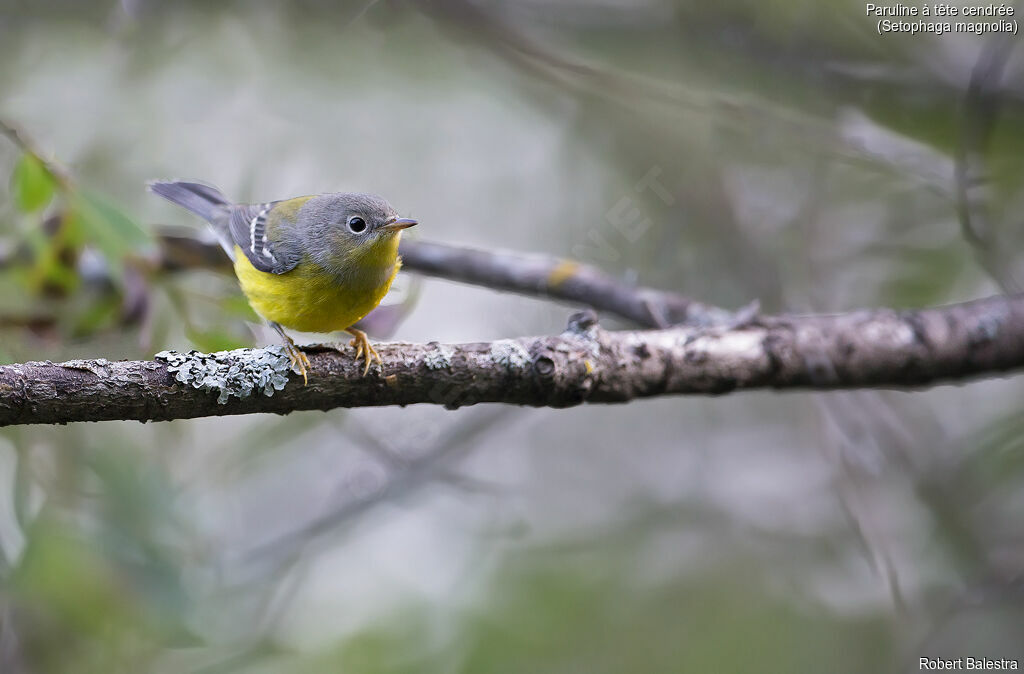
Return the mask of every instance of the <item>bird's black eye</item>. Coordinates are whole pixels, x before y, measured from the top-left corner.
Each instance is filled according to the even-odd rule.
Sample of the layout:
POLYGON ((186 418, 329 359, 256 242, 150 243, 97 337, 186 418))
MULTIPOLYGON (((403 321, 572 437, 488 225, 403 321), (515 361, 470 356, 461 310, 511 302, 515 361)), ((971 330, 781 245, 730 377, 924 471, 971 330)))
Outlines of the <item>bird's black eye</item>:
POLYGON ((351 216, 347 222, 348 228, 354 233, 362 233, 367 227, 365 220, 358 216, 351 216))

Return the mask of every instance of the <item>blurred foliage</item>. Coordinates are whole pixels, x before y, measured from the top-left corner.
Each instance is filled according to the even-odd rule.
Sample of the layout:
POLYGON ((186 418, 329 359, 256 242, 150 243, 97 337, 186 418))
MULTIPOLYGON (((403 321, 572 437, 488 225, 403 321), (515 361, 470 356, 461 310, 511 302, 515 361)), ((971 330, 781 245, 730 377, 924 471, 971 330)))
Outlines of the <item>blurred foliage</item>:
MULTIPOLYGON (((216 270, 172 271, 158 264, 166 224, 196 227, 195 219, 144 194, 146 179, 174 177, 210 180, 241 201, 341 189, 377 191, 420 220, 429 239, 573 256, 633 280, 732 308, 758 297, 767 311, 842 311, 865 305, 908 307, 958 301, 1013 286, 1020 274, 1024 166, 1020 54, 1011 53, 987 127, 971 129, 966 91, 990 36, 878 36, 858 1, 634 0, 351 2, 0 2, 0 356, 3 362, 81 357, 136 358, 164 348, 215 350, 260 343, 247 326, 258 321, 230 277, 216 270), (966 155, 975 160, 986 228, 965 240, 957 173, 966 155)), ((917 657, 1024 657, 1020 649, 1024 452, 1020 381, 1008 379, 913 393, 762 394, 575 410, 388 409, 178 422, 0 429, 0 672, 851 672, 916 671, 917 657)), ((463 341, 562 330, 566 307, 432 281, 402 285, 392 304, 369 317, 373 334, 412 340, 463 341)))
MULTIPOLYGON (((57 314, 57 306, 75 313, 63 331, 68 337, 79 338, 120 325, 137 323, 140 316, 126 304, 132 294, 139 295, 139 289, 126 287, 124 264, 136 264, 154 246, 150 233, 102 194, 81 187, 59 167, 43 158, 24 137, 23 133, 0 120, 1 129, 22 153, 11 171, 10 194, 16 222, 0 251, 0 274, 9 279, 18 294, 30 298, 34 307, 44 301, 54 306, 54 313, 0 316, 0 329, 27 327, 34 331, 48 330, 62 323, 57 314), (82 258, 86 251, 93 254, 91 265, 82 258), (88 292, 85 287, 99 285, 99 292, 88 292)), ((137 273, 133 280, 142 281, 137 273)))
POLYGON ((25 152, 21 157, 12 172, 11 190, 15 206, 25 213, 33 213, 49 204, 54 195, 56 184, 54 179, 41 160, 33 154, 25 152))

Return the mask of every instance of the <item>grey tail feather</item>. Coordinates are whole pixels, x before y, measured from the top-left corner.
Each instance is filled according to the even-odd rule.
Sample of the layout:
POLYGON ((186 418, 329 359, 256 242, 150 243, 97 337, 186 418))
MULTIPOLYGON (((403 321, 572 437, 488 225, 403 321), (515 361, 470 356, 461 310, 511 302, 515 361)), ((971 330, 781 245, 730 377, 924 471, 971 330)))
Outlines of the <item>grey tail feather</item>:
POLYGON ((150 191, 184 208, 201 217, 212 224, 225 214, 230 203, 223 193, 211 186, 193 182, 177 181, 152 181, 147 185, 150 191))

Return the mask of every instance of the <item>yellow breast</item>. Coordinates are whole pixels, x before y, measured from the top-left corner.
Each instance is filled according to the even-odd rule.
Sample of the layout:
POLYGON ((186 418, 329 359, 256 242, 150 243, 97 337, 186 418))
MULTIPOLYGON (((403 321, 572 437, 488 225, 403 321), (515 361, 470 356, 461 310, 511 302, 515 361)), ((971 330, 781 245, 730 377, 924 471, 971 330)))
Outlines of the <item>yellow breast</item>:
POLYGON ((307 258, 292 270, 283 274, 262 272, 253 267, 240 248, 236 246, 234 268, 241 287, 253 309, 263 317, 287 328, 303 332, 329 333, 346 329, 362 318, 376 307, 387 293, 401 265, 400 259, 394 251, 390 258, 391 264, 380 269, 380 273, 368 273, 342 283, 336 277, 307 258))

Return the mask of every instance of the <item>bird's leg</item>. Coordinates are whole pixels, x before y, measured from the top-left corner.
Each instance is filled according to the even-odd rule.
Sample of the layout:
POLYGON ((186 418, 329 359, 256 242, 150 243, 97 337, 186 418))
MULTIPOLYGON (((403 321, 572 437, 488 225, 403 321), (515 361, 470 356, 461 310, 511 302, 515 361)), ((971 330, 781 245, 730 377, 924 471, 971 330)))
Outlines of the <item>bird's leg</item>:
POLYGON ((284 342, 284 346, 290 358, 292 370, 302 375, 304 381, 304 385, 308 385, 308 379, 307 374, 309 369, 311 369, 311 365, 307 357, 278 323, 274 322, 269 322, 269 324, 280 336, 284 342))
POLYGON ((356 362, 361 357, 365 357, 364 377, 368 373, 372 361, 376 361, 378 365, 383 366, 382 360, 379 354, 371 345, 365 332, 353 327, 349 327, 343 331, 354 336, 348 345, 357 347, 356 356, 356 362))

